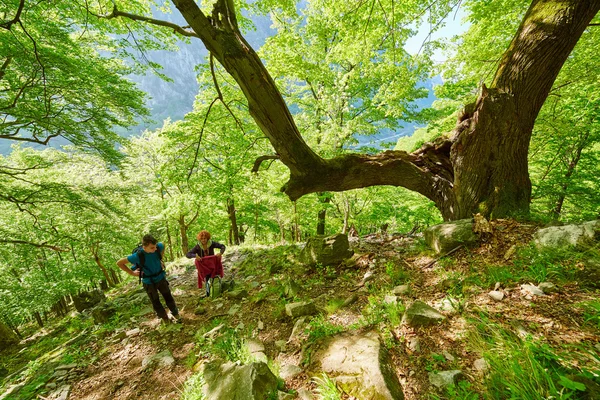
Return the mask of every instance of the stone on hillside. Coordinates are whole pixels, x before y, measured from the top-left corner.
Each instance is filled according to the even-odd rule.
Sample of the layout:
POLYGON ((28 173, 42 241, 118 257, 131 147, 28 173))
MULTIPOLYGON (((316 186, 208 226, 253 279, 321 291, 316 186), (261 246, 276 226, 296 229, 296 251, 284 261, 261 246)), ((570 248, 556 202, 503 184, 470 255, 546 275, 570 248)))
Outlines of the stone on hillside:
POLYGON ((296 399, 296 396, 293 394, 280 391, 278 391, 278 400, 292 400, 296 399))
POLYGON ((357 301, 358 301, 358 297, 359 298, 357 294, 352 294, 352 295, 345 299, 342 305, 344 307, 351 305, 357 301))
POLYGON ((265 347, 263 343, 260 340, 251 338, 247 339, 245 345, 247 349, 250 354, 257 352, 263 352, 265 351, 265 347))
POLYGON ((498 302, 502 301, 504 297, 504 293, 500 291, 495 290, 489 292, 488 295, 491 298, 495 301, 498 302))
POLYGON ((140 328, 136 328, 126 331, 126 336, 129 337, 134 337, 140 334, 140 328))
POLYGON ((78 364, 74 363, 69 363, 71 364, 64 364, 59 366, 54 369, 56 370, 73 370, 71 369, 77 368, 78 364))
POLYGON ((544 294, 550 294, 555 293, 559 290, 558 289, 553 283, 549 282, 543 282, 538 285, 538 288, 543 291, 544 294))
POLYGON ((225 326, 224 324, 221 324, 219 325, 207 332, 203 335, 204 338, 208 338, 212 340, 214 340, 221 331, 225 326))
POLYGON ((407 308, 404 314, 402 322, 415 327, 421 326, 425 326, 437 323, 445 319, 445 317, 435 309, 420 300, 416 300, 411 306, 407 308))
POLYGON ((533 285, 527 284, 522 284, 521 287, 522 292, 526 295, 545 296, 544 292, 537 287, 533 285))
POLYGON ((577 224, 544 228, 539 230, 534 234, 533 241, 538 248, 549 248, 557 250, 564 249, 570 247, 575 247, 586 248, 597 243, 600 238, 600 220, 595 220, 581 224, 577 224))
POLYGON ((208 399, 231 400, 264 400, 277 393, 278 379, 270 370, 268 366, 263 362, 252 363, 247 365, 238 365, 232 362, 224 362, 217 360, 206 364, 203 369, 203 374, 205 382, 203 389, 204 394, 208 399))
POLYGON ((467 246, 477 244, 478 238, 472 229, 473 224, 471 219, 464 219, 433 226, 425 230, 424 234, 426 242, 437 254, 445 253, 461 245, 467 246))
POLYGON ((413 352, 419 352, 420 350, 420 339, 417 337, 411 337, 407 342, 407 347, 413 352))
POLYGON ((285 380, 290 379, 302 373, 304 371, 299 366, 291 364, 285 364, 287 365, 283 365, 280 369, 280 377, 285 380))
POLYGON ((69 385, 63 385, 55 391, 49 394, 47 398, 54 400, 67 400, 69 397, 71 390, 71 386, 69 385))
POLYGON ((489 369, 489 365, 485 359, 484 358, 480 358, 480 359, 475 360, 473 366, 474 369, 479 372, 485 372, 489 369))
POLYGON ((516 245, 512 245, 506 252, 504 255, 504 260, 508 261, 514 254, 516 251, 516 245))
POLYGON ((442 388, 456 384, 459 378, 463 377, 462 371, 458 370, 449 370, 451 371, 430 372, 428 373, 430 383, 438 388, 442 388))
POLYGON ((92 309, 92 314, 95 324, 103 324, 109 321, 110 318, 115 315, 117 311, 114 306, 104 302, 92 309))
POLYGON ((575 276, 581 286, 591 288, 600 288, 600 260, 590 258, 583 262, 583 268, 577 270, 575 276))
POLYGON ((407 284, 403 284, 405 285, 400 285, 395 287, 393 290, 393 294, 399 296, 404 295, 408 295, 410 292, 410 286, 407 284))
POLYGON ((309 265, 314 265, 319 264, 323 266, 336 266, 355 253, 349 249, 349 245, 347 235, 343 234, 339 234, 331 236, 317 236, 309 238, 304 248, 300 253, 299 258, 302 263, 309 265))
POLYGON ((293 318, 310 315, 314 315, 318 313, 318 310, 313 302, 296 302, 294 303, 290 303, 285 305, 286 313, 289 316, 293 318))
POLYGON ((7 348, 19 342, 19 338, 17 336, 8 326, 1 322, 0 323, 0 348, 7 348))
POLYGON ((398 297, 394 295, 386 295, 384 298, 383 303, 386 304, 390 304, 397 305, 398 303, 398 297))
POLYGON ((241 288, 237 288, 237 289, 227 292, 224 295, 225 297, 233 299, 241 299, 247 297, 248 297, 248 291, 245 289, 241 288))
POLYGON ((299 390, 298 388, 297 395, 299 400, 314 400, 314 396, 312 394, 309 390, 304 388, 300 388, 299 390))
POLYGON ((74 305, 78 312, 91 308, 102 302, 106 298, 104 294, 101 290, 91 290, 93 291, 83 292, 74 296, 72 296, 74 305))
POLYGON ((386 349, 382 345, 376 332, 369 332, 362 334, 354 332, 342 334, 327 338, 322 342, 315 354, 310 368, 316 373, 325 372, 347 394, 359 399, 382 400, 400 400, 404 398, 402 388, 386 349))
POLYGON ((293 280, 289 279, 284 286, 283 291, 284 297, 289 299, 295 297, 301 290, 302 289, 300 285, 293 280))
POLYGON ((288 343, 293 343, 298 344, 302 343, 303 340, 306 335, 305 330, 307 326, 306 317, 300 317, 295 323, 291 334, 288 339, 288 343))
POLYGON ((165 350, 161 352, 154 355, 147 356, 143 359, 142 364, 142 369, 149 369, 155 367, 168 367, 172 366, 175 362, 174 358, 169 350, 165 350))

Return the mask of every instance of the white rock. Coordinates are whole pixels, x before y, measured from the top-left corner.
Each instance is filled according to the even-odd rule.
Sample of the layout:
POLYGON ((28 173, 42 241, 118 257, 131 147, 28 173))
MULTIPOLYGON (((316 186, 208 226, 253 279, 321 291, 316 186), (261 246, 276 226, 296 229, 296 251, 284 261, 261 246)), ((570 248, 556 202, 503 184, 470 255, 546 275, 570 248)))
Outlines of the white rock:
POLYGON ((503 292, 494 290, 494 291, 489 292, 488 295, 490 297, 495 301, 499 302, 503 300, 504 296, 504 294, 503 292))

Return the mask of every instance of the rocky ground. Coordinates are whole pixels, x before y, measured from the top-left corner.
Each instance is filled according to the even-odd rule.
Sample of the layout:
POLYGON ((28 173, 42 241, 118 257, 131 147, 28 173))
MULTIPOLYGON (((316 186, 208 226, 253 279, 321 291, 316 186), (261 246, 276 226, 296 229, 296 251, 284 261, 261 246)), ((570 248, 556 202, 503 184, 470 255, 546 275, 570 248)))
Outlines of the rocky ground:
MULTIPOLYGON (((270 250, 266 248, 228 250, 224 260, 226 281, 234 277, 236 289, 214 298, 202 298, 204 291, 197 288, 196 271, 182 260, 169 267, 169 281, 183 318, 183 324, 161 325, 154 315, 142 290, 134 280, 109 293, 109 301, 117 305, 117 315, 102 329, 87 327, 85 332, 72 335, 75 340, 66 347, 80 355, 72 365, 60 363, 61 351, 45 361, 50 366, 34 394, 43 399, 179 399, 186 390, 184 383, 209 360, 236 349, 215 347, 216 338, 229 333, 257 346, 255 359, 264 359, 285 384, 282 388, 300 398, 319 398, 320 383, 315 378, 315 357, 320 339, 338 331, 377 332, 389 357, 389 364, 399 379, 405 399, 443 398, 445 392, 432 379, 431 372, 460 371, 461 378, 470 383, 472 392, 481 391, 489 367, 469 338, 477 321, 485 317, 490 326, 510 327, 518 334, 541 338, 550 345, 585 345, 587 349, 571 361, 579 366, 599 370, 600 352, 594 347, 600 340, 598 325, 590 324, 579 305, 597 299, 597 292, 582 289, 576 282, 563 282, 544 293, 535 290, 540 282, 515 282, 516 248, 529 242, 536 227, 501 220, 476 248, 461 248, 446 257, 435 256, 424 248, 421 239, 399 235, 374 235, 350 240, 355 254, 350 261, 335 267, 306 268, 297 262, 295 247, 270 250), (440 322, 429 325, 400 323, 401 313, 418 299, 441 313, 440 322), (286 304, 308 300, 316 305, 317 314, 306 320, 305 330, 293 332, 297 319, 286 314, 286 304), (511 265, 513 276, 506 273, 505 265, 511 265)), ((2 398, 27 398, 15 390, 2 398)), ((351 393, 341 397, 352 400, 351 393)))

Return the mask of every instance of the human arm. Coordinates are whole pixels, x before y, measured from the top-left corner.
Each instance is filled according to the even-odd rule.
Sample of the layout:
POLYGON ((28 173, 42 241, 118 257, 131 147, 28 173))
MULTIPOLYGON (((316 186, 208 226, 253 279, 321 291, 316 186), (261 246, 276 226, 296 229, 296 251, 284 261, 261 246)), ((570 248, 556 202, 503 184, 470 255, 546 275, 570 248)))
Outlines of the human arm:
POLYGON ((198 257, 198 256, 200 253, 200 246, 197 244, 196 246, 186 253, 186 257, 189 258, 193 258, 198 257))
POLYGON ((127 258, 123 258, 118 261, 117 262, 117 266, 128 274, 132 276, 139 276, 140 272, 139 270, 132 270, 127 265, 129 262, 127 258))
POLYGON ((226 247, 226 246, 218 242, 213 241, 211 247, 216 248, 220 249, 220 253, 218 254, 215 255, 220 258, 225 251, 226 247))

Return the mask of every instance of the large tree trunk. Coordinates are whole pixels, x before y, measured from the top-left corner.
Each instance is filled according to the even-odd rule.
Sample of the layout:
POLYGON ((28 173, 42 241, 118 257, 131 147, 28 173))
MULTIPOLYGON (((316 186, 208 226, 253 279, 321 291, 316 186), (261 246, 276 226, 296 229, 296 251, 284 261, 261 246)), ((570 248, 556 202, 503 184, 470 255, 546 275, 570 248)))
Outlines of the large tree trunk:
POLYGON ((327 210, 326 205, 331 202, 331 196, 327 193, 318 193, 319 197, 319 202, 323 204, 323 208, 318 212, 317 224, 316 235, 325 235, 325 231, 326 217, 327 210))
POLYGON ((465 218, 477 212, 496 217, 528 212, 531 192, 527 161, 528 147, 534 122, 561 68, 588 24, 600 8, 600 0, 534 0, 503 57, 490 88, 483 87, 476 104, 467 107, 451 137, 434 144, 428 144, 415 153, 390 151, 375 155, 347 155, 328 160, 321 159, 304 142, 285 103, 276 86, 255 52, 241 35, 238 28, 232 0, 217 0, 211 18, 204 15, 194 0, 172 0, 194 32, 240 86, 248 100, 250 113, 270 141, 280 159, 290 170, 290 179, 283 189, 293 201, 306 194, 321 191, 340 191, 377 185, 402 186, 419 193, 435 202, 445 220, 465 218))

